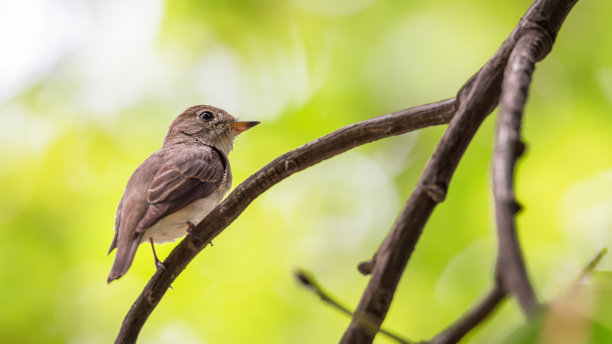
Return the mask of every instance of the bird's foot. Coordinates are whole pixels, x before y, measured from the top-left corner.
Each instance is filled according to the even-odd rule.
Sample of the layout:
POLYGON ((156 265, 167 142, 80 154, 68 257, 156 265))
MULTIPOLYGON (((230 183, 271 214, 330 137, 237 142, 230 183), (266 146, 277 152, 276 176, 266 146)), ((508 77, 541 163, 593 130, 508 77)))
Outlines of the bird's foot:
POLYGON ((158 261, 155 262, 156 269, 159 270, 161 269, 162 270, 166 271, 166 269, 162 262, 158 260, 158 261))
POLYGON ((188 227, 187 232, 191 234, 191 233, 196 227, 197 226, 190 221, 186 221, 186 223, 188 227))
MULTIPOLYGON (((203 244, 201 239, 195 236, 192 232, 196 227, 196 225, 189 221, 186 221, 187 227, 188 225, 187 231, 188 235, 191 235, 194 240, 197 241, 198 245, 200 246, 203 244)), ((214 246, 211 240, 210 245, 213 246, 214 246)))
POLYGON ((166 271, 166 269, 162 262, 161 262, 157 256, 154 246, 154 243, 153 238, 151 238, 149 239, 153 253, 154 259, 154 263, 156 267, 157 270, 163 269, 162 270, 166 271))
MULTIPOLYGON (((162 270, 165 272, 167 272, 167 270, 162 262, 159 260, 155 251, 153 238, 149 238, 150 243, 152 248, 154 259, 154 263, 157 270, 162 270)), ((173 288, 170 284, 170 289, 174 289, 173 288)))

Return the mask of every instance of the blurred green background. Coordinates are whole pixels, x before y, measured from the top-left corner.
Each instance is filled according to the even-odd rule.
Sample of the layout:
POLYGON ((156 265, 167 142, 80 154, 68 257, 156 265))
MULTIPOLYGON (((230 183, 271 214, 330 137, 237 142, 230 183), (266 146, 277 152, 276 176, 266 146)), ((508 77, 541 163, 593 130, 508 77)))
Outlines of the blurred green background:
MULTIPOLYGON (((0 2, 0 286, 0 341, 4 343, 111 343, 127 311, 155 269, 149 247, 141 247, 127 276, 107 286, 105 281, 114 257, 105 255, 112 239, 115 208, 131 172, 159 146, 169 123, 183 109, 194 104, 213 104, 245 120, 261 120, 262 124, 239 138, 230 157, 236 185, 277 156, 345 125, 397 110, 450 97, 496 50, 532 2, 528 1, 442 0, 426 1, 384 0, 200 1, 9 0, 0 2)), ((412 189, 444 128, 437 127, 369 144, 308 169, 275 186, 256 201, 184 271, 155 310, 139 337, 142 343, 336 343, 350 321, 296 284, 291 273, 297 265, 309 269, 327 289, 353 309, 368 280, 356 271, 357 263, 370 257, 387 232, 412 189)), ((518 168, 517 195, 526 208, 517 220, 530 274, 541 300, 559 299, 587 262, 603 247, 612 244, 612 32, 609 25, 611 1, 580 1, 566 20, 551 54, 537 66, 524 123, 528 151, 518 168)), ((436 209, 408 266, 384 326, 413 340, 428 340, 455 319, 490 287, 495 251, 490 171, 495 112, 483 125, 458 168, 447 200, 436 209)), ((561 302, 562 314, 576 315, 578 342, 608 342, 612 328, 612 288, 606 273, 597 273, 573 301, 561 302)), ((524 317, 511 300, 465 339, 467 343, 525 342, 516 332, 524 317)), ((164 258, 175 245, 158 245, 158 253, 164 258)), ((612 261, 608 256, 598 269, 611 270, 612 261)), ((391 343, 380 335, 375 343, 391 343)))

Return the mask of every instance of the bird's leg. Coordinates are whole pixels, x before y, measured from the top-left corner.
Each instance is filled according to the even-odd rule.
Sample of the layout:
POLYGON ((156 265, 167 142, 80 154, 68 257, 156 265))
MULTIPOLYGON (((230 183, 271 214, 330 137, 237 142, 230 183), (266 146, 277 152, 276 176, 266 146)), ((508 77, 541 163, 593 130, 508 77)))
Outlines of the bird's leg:
MULTIPOLYGON (((196 225, 189 221, 186 222, 186 223, 188 227, 187 232, 190 236, 191 234, 193 238, 199 241, 201 241, 201 240, 192 234, 193 229, 195 229, 196 225)), ((213 246, 214 246, 211 240, 210 245, 213 246)))
POLYGON ((161 269, 165 270, 165 268, 162 262, 158 259, 154 246, 153 238, 149 238, 149 242, 150 241, 153 253, 155 262, 155 265, 157 269, 161 269))

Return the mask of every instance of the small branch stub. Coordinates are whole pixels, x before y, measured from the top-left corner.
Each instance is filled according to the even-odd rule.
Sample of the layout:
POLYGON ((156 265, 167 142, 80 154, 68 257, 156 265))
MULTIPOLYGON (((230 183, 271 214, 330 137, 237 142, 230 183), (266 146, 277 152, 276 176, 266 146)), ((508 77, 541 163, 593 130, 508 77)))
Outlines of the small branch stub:
POLYGON ((446 196, 446 192, 447 187, 445 185, 429 183, 430 184, 425 184, 424 183, 423 188, 425 192, 434 202, 439 203, 443 202, 445 200, 446 196))

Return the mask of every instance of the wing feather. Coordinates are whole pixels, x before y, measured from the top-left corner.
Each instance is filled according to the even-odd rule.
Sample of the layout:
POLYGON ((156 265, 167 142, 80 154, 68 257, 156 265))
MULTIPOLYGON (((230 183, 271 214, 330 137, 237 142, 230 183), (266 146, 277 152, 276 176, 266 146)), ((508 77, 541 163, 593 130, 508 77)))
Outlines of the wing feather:
POLYGON ((183 148, 173 155, 170 151, 170 157, 155 175, 147 191, 148 208, 144 216, 137 226, 137 231, 142 232, 153 225, 163 217, 172 213, 199 199, 209 196, 221 183, 225 174, 225 159, 215 150, 209 147, 194 147, 192 148, 183 148))

